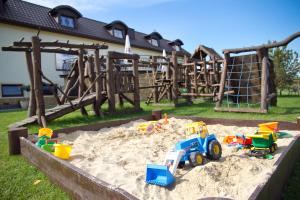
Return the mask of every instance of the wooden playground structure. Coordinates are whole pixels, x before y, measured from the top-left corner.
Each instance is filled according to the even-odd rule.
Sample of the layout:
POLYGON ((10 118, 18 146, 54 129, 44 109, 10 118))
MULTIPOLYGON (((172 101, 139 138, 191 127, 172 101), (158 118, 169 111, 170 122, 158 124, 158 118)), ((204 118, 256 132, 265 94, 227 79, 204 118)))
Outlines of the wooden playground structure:
POLYGON ((269 49, 288 45, 292 41, 300 36, 300 32, 296 32, 280 42, 274 42, 269 44, 265 44, 257 46, 233 49, 227 49, 223 50, 224 56, 224 65, 220 82, 220 89, 215 109, 216 111, 239 112, 267 113, 269 105, 276 105, 276 98, 277 94, 275 80, 275 75, 273 62, 269 56, 269 49), (234 54, 243 54, 241 55, 232 55, 234 54), (232 91, 234 92, 227 92, 232 91))
POLYGON ((138 62, 139 56, 135 54, 126 54, 115 52, 109 52, 105 60, 103 56, 100 57, 100 50, 109 48, 107 45, 91 44, 93 45, 63 43, 59 42, 41 42, 38 36, 33 36, 31 42, 25 42, 21 41, 13 43, 12 47, 3 47, 2 51, 18 51, 25 52, 31 87, 30 100, 28 111, 28 118, 14 125, 19 126, 23 124, 29 124, 37 121, 41 126, 46 127, 46 122, 57 118, 79 109, 83 115, 88 115, 85 106, 92 104, 94 113, 98 116, 102 115, 101 106, 107 99, 110 113, 116 112, 115 103, 115 94, 119 95, 120 99, 124 99, 134 106, 134 110, 139 110, 140 106, 138 68, 138 62), (77 55, 78 57, 74 63, 67 77, 67 81, 64 91, 43 74, 41 63, 41 52, 46 53, 59 53, 77 55), (61 93, 60 97, 54 91, 53 93, 57 102, 57 106, 53 108, 46 110, 43 96, 42 85, 43 80, 49 83, 61 93), (122 70, 125 68, 120 64, 120 60, 128 60, 128 65, 133 66, 131 71, 122 70), (78 89, 78 97, 74 99, 69 95, 74 89, 78 89), (94 55, 84 56, 88 50, 92 50, 94 55), (123 93, 133 93, 133 100, 123 93), (106 69, 101 69, 101 65, 106 61, 106 69), (85 77, 84 70, 88 71, 87 76, 85 77))
POLYGON ((276 88, 274 80, 275 75, 273 63, 268 54, 269 49, 287 45, 291 41, 300 36, 300 31, 280 42, 275 42, 270 44, 236 49, 224 49, 224 60, 214 49, 201 45, 195 50, 191 58, 179 51, 173 51, 171 55, 165 56, 150 56, 148 61, 140 59, 140 55, 108 51, 106 56, 100 54, 100 50, 109 49, 106 44, 74 44, 58 42, 42 42, 38 36, 33 36, 31 42, 18 41, 9 47, 2 47, 2 51, 17 51, 25 53, 31 88, 28 112, 28 118, 13 125, 20 126, 36 122, 46 128, 46 122, 57 118, 79 109, 83 115, 89 115, 84 106, 91 105, 96 116, 103 116, 102 106, 107 100, 109 113, 116 113, 116 102, 122 107, 124 100, 130 103, 135 111, 140 110, 140 90, 151 89, 145 104, 160 102, 165 97, 176 106, 180 105, 179 98, 185 99, 190 104, 195 97, 209 97, 216 101, 215 111, 240 112, 253 112, 266 113, 269 104, 276 105, 276 88), (77 59, 72 64, 64 89, 60 88, 43 73, 41 63, 41 53, 58 53, 76 55, 77 59), (60 92, 59 96, 55 91, 53 94, 57 102, 57 107, 46 110, 44 100, 42 86, 44 80, 60 92), (146 67, 151 70, 150 85, 140 85, 139 76, 140 72, 139 67, 146 67), (73 91, 77 91, 77 98, 70 96, 73 91), (232 54, 244 53, 242 55, 232 56, 232 54))

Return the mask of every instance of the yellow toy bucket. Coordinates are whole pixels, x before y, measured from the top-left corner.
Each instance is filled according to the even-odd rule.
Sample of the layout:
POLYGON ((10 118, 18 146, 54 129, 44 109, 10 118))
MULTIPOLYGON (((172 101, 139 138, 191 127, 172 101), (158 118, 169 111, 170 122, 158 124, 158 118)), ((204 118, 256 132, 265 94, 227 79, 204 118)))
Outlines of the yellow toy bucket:
POLYGON ((265 131, 278 132, 278 122, 271 122, 267 123, 263 123, 258 125, 259 127, 259 131, 265 131))
POLYGON ((62 158, 60 159, 65 159, 65 160, 69 159, 72 148, 72 146, 65 144, 56 144, 54 145, 55 149, 53 154, 57 157, 62 158))
POLYGON ((40 128, 38 133, 38 137, 47 136, 49 138, 51 138, 53 133, 52 129, 48 128, 40 128))

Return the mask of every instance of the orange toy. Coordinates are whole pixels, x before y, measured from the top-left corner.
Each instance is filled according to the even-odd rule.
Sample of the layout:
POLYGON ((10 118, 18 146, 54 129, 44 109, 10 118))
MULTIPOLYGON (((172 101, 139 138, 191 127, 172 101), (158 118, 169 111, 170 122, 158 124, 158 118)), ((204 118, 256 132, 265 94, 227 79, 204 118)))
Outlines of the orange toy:
POLYGON ((168 124, 168 116, 165 112, 164 117, 164 124, 168 124))

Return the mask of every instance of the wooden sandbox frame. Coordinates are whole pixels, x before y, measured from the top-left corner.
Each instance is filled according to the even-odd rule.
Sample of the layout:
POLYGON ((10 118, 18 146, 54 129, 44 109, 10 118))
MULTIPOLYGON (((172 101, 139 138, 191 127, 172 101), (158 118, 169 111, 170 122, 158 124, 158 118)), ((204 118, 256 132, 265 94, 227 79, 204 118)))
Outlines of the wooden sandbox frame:
MULTIPOLYGON (((58 185, 74 199, 137 199, 136 197, 122 189, 113 186, 89 174, 67 162, 57 158, 51 154, 44 151, 37 147, 28 139, 20 137, 21 155, 31 164, 40 169, 54 183, 58 185)), ((286 184, 290 175, 299 156, 295 156, 300 152, 300 137, 297 137, 285 150, 280 156, 276 163, 277 167, 276 169, 266 183, 257 187, 250 197, 250 199, 281 199, 281 194, 282 190, 286 184)), ((140 119, 149 120, 157 119, 157 116, 147 116, 124 120, 105 122, 56 130, 53 133, 70 133, 78 130, 91 131, 95 131, 107 127, 116 127, 134 120, 140 119)), ((206 122, 208 124, 214 124, 233 125, 238 126, 242 124, 245 126, 257 126, 258 123, 267 122, 260 120, 240 120, 214 119, 194 117, 176 117, 179 118, 191 119, 197 121, 201 120, 206 122)), ((280 129, 289 130, 300 130, 300 118, 298 118, 298 123, 284 122, 280 122, 280 129)), ((224 198, 216 198, 220 200, 224 198)))

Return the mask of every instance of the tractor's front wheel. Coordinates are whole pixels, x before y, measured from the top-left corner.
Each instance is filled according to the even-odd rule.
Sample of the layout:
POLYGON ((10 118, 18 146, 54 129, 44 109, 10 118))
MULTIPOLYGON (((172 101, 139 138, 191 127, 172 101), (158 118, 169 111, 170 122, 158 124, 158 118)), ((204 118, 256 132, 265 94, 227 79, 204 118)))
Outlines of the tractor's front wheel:
POLYGON ((198 152, 192 152, 189 157, 189 162, 192 167, 199 166, 199 165, 203 165, 204 163, 204 158, 202 154, 198 152))
POLYGON ((215 140, 214 140, 210 142, 208 148, 208 152, 207 157, 212 160, 216 160, 220 159, 220 158, 222 154, 222 150, 221 146, 219 142, 215 140))
POLYGON ((179 169, 184 168, 185 164, 185 161, 180 161, 178 165, 178 167, 179 169))

